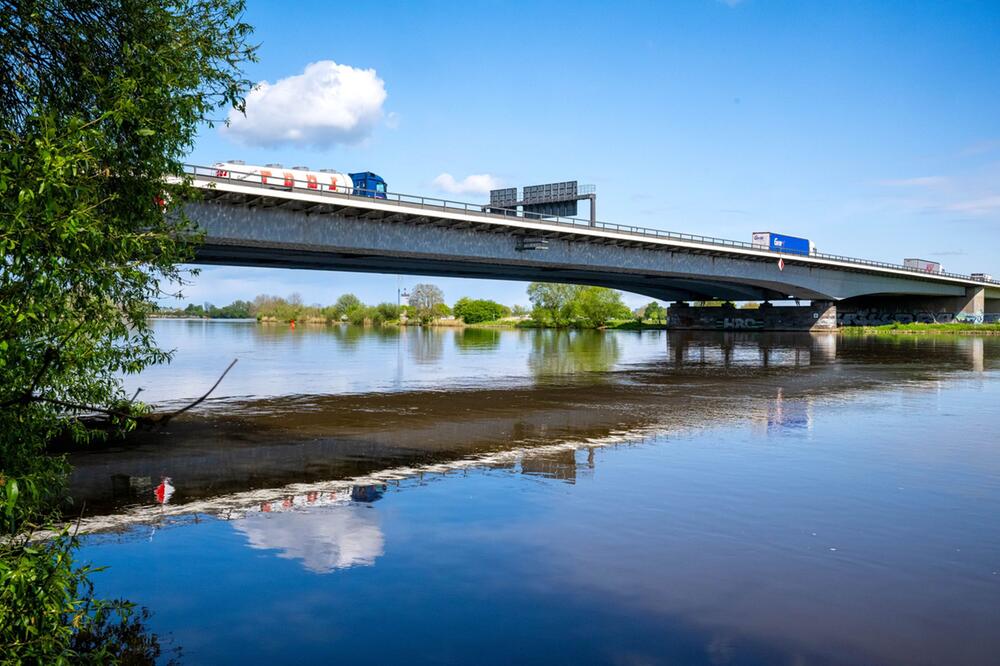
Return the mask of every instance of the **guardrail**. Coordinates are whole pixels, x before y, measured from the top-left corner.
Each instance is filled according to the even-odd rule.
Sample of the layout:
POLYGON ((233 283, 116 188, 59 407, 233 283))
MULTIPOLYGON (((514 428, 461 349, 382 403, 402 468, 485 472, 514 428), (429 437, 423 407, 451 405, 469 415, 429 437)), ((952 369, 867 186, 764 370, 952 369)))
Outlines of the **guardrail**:
POLYGON ((974 280, 968 275, 945 272, 934 273, 898 264, 838 255, 819 253, 805 255, 795 252, 783 252, 757 246, 747 242, 627 225, 569 217, 547 216, 508 209, 502 209, 484 204, 476 204, 423 196, 389 192, 379 193, 350 186, 325 187, 320 183, 286 178, 282 175, 273 175, 274 183, 262 183, 258 175, 250 171, 227 170, 220 176, 216 167, 184 164, 185 173, 193 177, 254 187, 267 190, 294 191, 330 197, 403 204, 432 210, 461 212, 503 219, 513 217, 564 227, 599 229, 630 235, 701 243, 726 248, 747 249, 771 253, 777 257, 826 259, 861 266, 904 271, 926 277, 944 277, 979 283, 1000 285, 1000 280, 974 280), (247 177, 259 178, 256 182, 247 177))

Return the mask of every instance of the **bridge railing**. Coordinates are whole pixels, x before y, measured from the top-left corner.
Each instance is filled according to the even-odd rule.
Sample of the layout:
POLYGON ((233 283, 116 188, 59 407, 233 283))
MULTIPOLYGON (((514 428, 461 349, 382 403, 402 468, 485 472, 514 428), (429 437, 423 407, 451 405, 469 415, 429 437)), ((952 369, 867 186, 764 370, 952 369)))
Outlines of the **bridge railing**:
MULTIPOLYGON (((249 171, 235 171, 229 168, 221 176, 217 167, 185 164, 184 169, 186 174, 196 178, 255 187, 265 190, 292 191, 335 198, 370 201, 374 199, 381 203, 394 203, 445 212, 452 211, 503 219, 512 217, 562 227, 598 229, 636 236, 693 242, 725 248, 750 249, 792 259, 806 257, 825 259, 867 267, 899 270, 925 276, 938 276, 989 284, 1000 284, 1000 280, 973 280, 969 275, 946 272, 931 272, 899 264, 839 255, 814 252, 808 255, 796 252, 783 252, 742 241, 599 221, 593 223, 589 219, 544 215, 492 206, 417 195, 389 192, 380 193, 351 186, 325 187, 320 183, 294 179, 291 186, 284 185, 289 181, 282 176, 272 175, 274 183, 261 182, 259 175, 249 171), (256 177, 256 181, 247 178, 256 177)), ((282 173, 276 168, 276 174, 282 173)))

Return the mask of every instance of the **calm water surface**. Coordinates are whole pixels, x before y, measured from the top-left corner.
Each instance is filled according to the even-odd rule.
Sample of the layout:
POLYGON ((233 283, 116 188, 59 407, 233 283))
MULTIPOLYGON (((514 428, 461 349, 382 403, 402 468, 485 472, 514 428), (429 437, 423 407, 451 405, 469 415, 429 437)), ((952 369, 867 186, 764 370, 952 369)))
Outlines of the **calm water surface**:
POLYGON ((922 337, 874 339, 802 335, 456 330, 375 331, 349 327, 288 329, 236 322, 160 321, 155 326, 162 344, 178 349, 174 363, 129 381, 147 401, 171 405, 203 393, 232 358, 241 359, 210 401, 159 431, 139 434, 129 445, 74 455, 73 495, 85 514, 85 559, 111 567, 98 576, 99 595, 127 597, 153 611, 150 627, 188 663, 293 663, 375 659, 388 663, 810 664, 996 664, 1000 639, 1000 338, 922 337))

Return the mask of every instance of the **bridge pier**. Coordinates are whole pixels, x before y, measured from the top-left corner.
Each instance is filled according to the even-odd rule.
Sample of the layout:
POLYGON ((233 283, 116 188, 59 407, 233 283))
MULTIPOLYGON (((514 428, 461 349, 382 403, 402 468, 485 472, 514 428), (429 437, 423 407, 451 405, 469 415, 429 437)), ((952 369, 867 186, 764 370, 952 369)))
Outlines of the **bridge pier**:
POLYGON ((876 295, 850 298, 837 302, 837 323, 842 326, 875 326, 896 323, 953 323, 957 322, 974 323, 983 323, 988 310, 984 287, 974 286, 966 288, 965 295, 950 297, 906 296, 876 295))
POLYGON ((984 323, 1000 323, 1000 299, 985 299, 984 318, 984 323))
POLYGON ((683 302, 675 303, 668 308, 668 328, 676 330, 732 330, 755 331, 834 331, 837 325, 837 305, 831 301, 814 301, 810 306, 776 306, 768 302, 762 303, 758 308, 750 309, 735 308, 732 304, 710 307, 696 307, 683 302))

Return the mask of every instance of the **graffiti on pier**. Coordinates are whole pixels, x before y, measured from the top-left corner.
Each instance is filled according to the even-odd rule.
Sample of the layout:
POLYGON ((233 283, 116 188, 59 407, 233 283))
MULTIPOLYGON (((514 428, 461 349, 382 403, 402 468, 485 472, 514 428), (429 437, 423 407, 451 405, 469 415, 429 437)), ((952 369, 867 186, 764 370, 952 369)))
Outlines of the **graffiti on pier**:
POLYGON ((726 330, 755 330, 764 328, 765 321, 749 317, 725 317, 722 322, 722 328, 726 330))
POLYGON ((959 313, 919 311, 905 312, 889 312, 875 308, 871 308, 850 312, 838 312, 837 318, 840 326, 874 326, 889 325, 895 323, 905 324, 912 323, 973 323, 977 324, 995 320, 999 315, 989 315, 960 312, 959 313))

